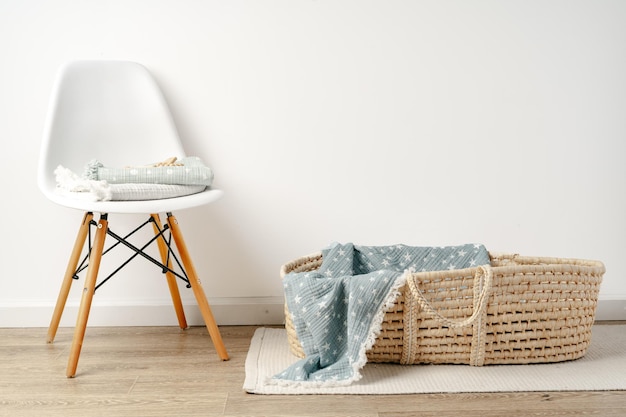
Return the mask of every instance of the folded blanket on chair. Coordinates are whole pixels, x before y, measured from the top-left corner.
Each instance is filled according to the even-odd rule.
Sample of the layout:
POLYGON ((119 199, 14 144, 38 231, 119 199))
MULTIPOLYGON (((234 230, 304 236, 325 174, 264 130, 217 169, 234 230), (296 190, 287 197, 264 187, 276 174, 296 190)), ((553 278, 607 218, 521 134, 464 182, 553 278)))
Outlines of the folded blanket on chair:
POLYGON ((367 361, 366 353, 373 345, 380 330, 385 311, 394 304, 408 273, 412 271, 429 271, 449 269, 458 269, 489 264, 489 254, 483 245, 472 244, 446 247, 412 247, 403 245, 387 246, 356 246, 349 243, 344 245, 338 244, 322 251, 322 265, 316 271, 286 274, 283 281, 287 306, 292 317, 296 333, 305 353, 306 357, 271 379, 271 383, 287 385, 320 386, 345 385, 360 379, 360 370, 367 361))
POLYGON ((85 169, 84 178, 97 181, 105 180, 110 184, 167 184, 190 185, 199 185, 210 186, 214 178, 212 170, 203 163, 199 157, 187 157, 176 161, 176 158, 170 158, 162 163, 158 163, 142 166, 132 166, 120 168, 107 167, 98 160, 93 160, 88 163, 85 169))
POLYGON ((172 198, 198 193, 206 189, 205 185, 154 184, 146 183, 110 184, 105 180, 95 180, 81 177, 70 170, 60 165, 54 171, 56 179, 56 191, 57 193, 68 197, 90 201, 129 201, 150 200, 172 198))

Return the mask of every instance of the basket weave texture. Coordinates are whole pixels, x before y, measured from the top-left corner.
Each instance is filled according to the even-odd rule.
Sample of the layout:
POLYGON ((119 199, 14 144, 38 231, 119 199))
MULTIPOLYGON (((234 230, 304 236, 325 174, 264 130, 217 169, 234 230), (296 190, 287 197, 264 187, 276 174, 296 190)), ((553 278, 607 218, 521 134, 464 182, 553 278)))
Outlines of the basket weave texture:
MULTIPOLYGON (((584 356, 591 341, 591 334, 600 286, 605 269, 601 262, 588 260, 536 257, 490 253, 491 267, 414 273, 410 274, 393 307, 385 312, 380 333, 367 355, 369 362, 412 364, 466 364, 473 365, 546 363, 573 360, 584 356)), ((281 267, 281 278, 291 272, 302 272, 317 270, 322 265, 322 254, 318 253, 297 259, 281 267)), ((286 304, 285 306, 286 329, 291 352, 299 357, 305 356, 286 304)))

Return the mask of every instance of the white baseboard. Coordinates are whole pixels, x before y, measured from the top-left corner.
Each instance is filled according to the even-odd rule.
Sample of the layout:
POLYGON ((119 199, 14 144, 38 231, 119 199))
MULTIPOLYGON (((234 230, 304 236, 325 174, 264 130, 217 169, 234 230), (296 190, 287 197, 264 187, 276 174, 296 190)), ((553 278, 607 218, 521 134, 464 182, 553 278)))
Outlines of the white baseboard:
MULTIPOLYGON (((284 307, 282 297, 242 297, 240 298, 224 298, 210 299, 211 308, 218 325, 284 325, 284 307)), ((178 326, 175 313, 171 304, 164 303, 125 305, 92 305, 88 326, 178 326)), ((47 327, 53 310, 53 305, 31 304, 2 304, 0 308, 0 327, 47 327)), ((599 300, 596 315, 597 320, 605 321, 626 320, 626 299, 612 299, 610 300, 599 300)), ((197 305, 185 305, 185 312, 188 325, 197 326, 204 324, 197 305)), ((68 303, 60 324, 61 327, 73 327, 79 306, 68 303)))
POLYGON ((596 311, 596 320, 605 321, 626 321, 626 299, 605 299, 598 301, 598 305, 596 311))
MULTIPOLYGON (((219 325, 279 325, 284 323, 284 302, 282 297, 243 297, 241 298, 225 298, 209 299, 213 315, 219 325)), ((164 301, 149 304, 115 305, 92 304, 88 326, 177 326, 178 322, 171 302, 164 301)), ((12 304, 10 305, 0 305, 0 327, 47 327, 55 305, 31 304, 12 304)), ((196 304, 183 303, 188 326, 204 325, 202 317, 196 304)), ((75 325, 79 305, 68 302, 60 323, 60 327, 71 327, 75 325)))

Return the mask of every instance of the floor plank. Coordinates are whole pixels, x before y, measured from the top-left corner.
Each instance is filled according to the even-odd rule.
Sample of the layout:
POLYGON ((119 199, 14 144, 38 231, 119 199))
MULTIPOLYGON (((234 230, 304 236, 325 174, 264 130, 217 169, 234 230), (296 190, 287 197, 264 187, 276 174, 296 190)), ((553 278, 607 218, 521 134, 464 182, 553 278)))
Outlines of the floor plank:
POLYGON ((89 328, 86 335, 76 378, 66 379, 65 373, 73 329, 60 328, 54 344, 46 344, 46 329, 0 329, 0 417, 61 416, 221 416, 242 417, 246 416, 391 417, 461 415, 465 417, 482 416, 568 416, 591 415, 609 416, 626 415, 626 392, 583 392, 400 395, 392 396, 335 396, 331 395, 275 396, 250 395, 242 391, 245 358, 255 326, 229 326, 219 328, 231 358, 225 362, 218 359, 205 327, 194 327, 184 331, 174 327, 141 327, 89 328))

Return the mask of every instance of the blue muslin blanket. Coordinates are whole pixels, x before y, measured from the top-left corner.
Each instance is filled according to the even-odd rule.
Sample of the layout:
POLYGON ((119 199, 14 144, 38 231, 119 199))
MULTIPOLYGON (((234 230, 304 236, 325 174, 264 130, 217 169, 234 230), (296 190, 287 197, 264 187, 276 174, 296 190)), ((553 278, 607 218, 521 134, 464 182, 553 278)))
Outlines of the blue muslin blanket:
POLYGON ((179 160, 175 157, 170 157, 164 161, 148 165, 119 168, 106 167, 99 161, 94 159, 87 163, 82 177, 61 165, 54 170, 57 185, 56 192, 64 196, 91 201, 132 201, 174 198, 199 193, 211 185, 214 178, 211 168, 203 164, 199 157, 186 157, 179 160))
POLYGON ((173 158, 173 163, 169 165, 154 164, 143 166, 133 166, 122 168, 108 167, 99 161, 95 160, 89 161, 85 169, 83 177, 90 180, 100 181, 104 180, 111 184, 153 184, 198 185, 210 186, 214 178, 211 168, 205 165, 199 157, 192 156, 183 158, 179 160, 173 158))
POLYGON ((385 311, 393 305, 410 272, 458 269, 490 264, 489 253, 483 245, 476 244, 442 247, 413 247, 404 245, 384 246, 359 246, 348 243, 334 245, 322 251, 322 265, 316 271, 287 274, 283 280, 286 302, 294 324, 295 330, 306 356, 282 372, 272 377, 270 383, 289 385, 318 386, 346 385, 361 379, 360 370, 367 361, 366 353, 373 345, 380 330, 385 311))

